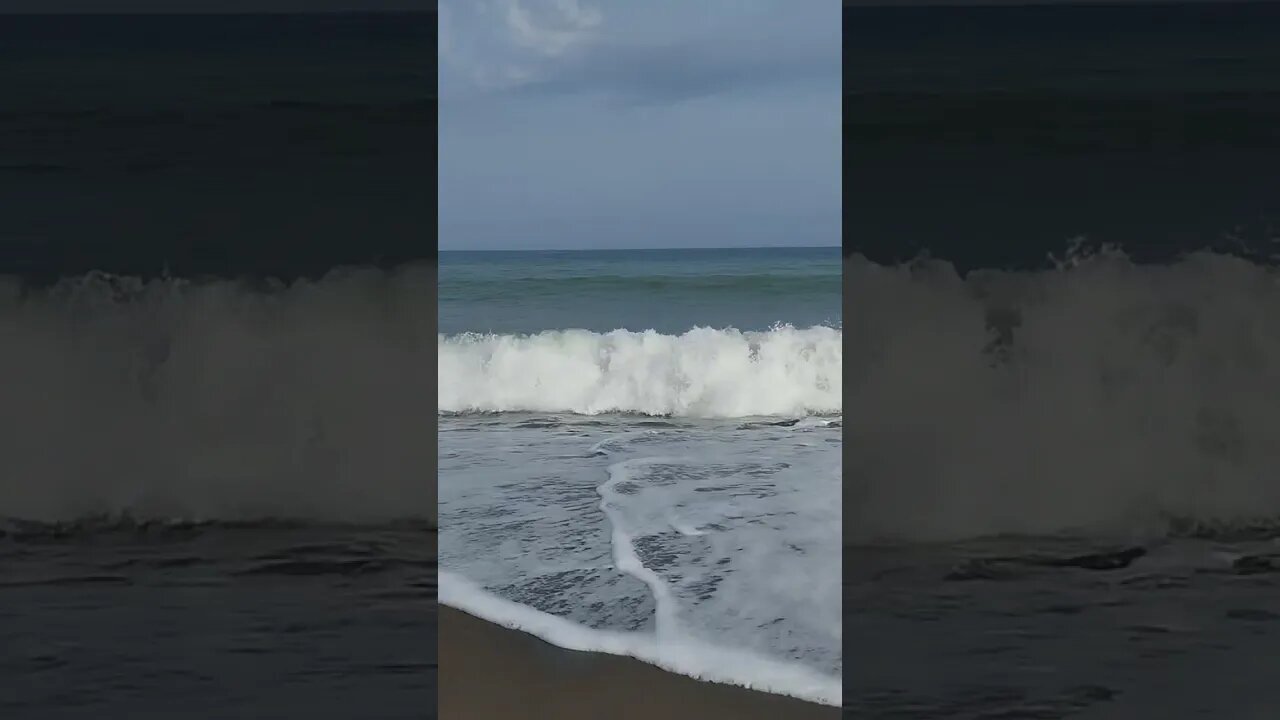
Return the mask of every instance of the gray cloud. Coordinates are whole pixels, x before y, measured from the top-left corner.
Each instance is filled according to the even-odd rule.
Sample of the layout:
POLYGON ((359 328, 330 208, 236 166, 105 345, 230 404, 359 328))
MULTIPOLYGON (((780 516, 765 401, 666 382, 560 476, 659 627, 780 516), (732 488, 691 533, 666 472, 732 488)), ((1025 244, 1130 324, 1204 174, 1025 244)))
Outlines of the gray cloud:
POLYGON ((445 3, 439 126, 439 229, 443 249, 677 247, 838 244, 840 235, 840 7, 824 0, 580 0, 517 0, 535 28, 526 28, 503 12, 512 0, 474 0, 474 4, 445 3))
POLYGON ((539 54, 552 57, 560 56, 577 45, 601 23, 602 15, 597 8, 586 6, 576 0, 554 0, 550 7, 553 11, 548 19, 545 13, 540 16, 520 0, 503 0, 501 5, 504 23, 515 44, 539 54))
POLYGON ((582 45, 591 40, 604 20, 603 12, 587 0, 441 0, 439 8, 438 54, 443 95, 509 89, 541 77, 546 70, 562 65, 575 55, 582 45))
POLYGON ((696 7, 667 0, 649 0, 644 3, 577 0, 476 0, 464 5, 452 0, 441 5, 442 94, 511 91, 521 94, 597 94, 633 103, 678 101, 758 86, 839 80, 841 49, 841 27, 833 5, 823 2, 779 2, 767 0, 700 0, 696 7))
POLYGON ((808 41, 793 34, 777 34, 756 30, 748 34, 700 37, 645 44, 598 43, 589 47, 574 62, 524 84, 522 92, 575 93, 601 94, 629 101, 648 102, 669 102, 765 86, 781 86, 812 82, 838 82, 841 70, 839 29, 810 27, 808 41))

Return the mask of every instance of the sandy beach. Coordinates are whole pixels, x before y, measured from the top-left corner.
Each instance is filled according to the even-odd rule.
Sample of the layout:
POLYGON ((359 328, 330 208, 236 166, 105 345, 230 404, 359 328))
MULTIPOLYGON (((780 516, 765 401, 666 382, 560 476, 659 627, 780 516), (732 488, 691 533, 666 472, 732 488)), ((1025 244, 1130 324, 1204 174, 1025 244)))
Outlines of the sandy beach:
POLYGON ((439 614, 439 716, 444 720, 498 718, 578 719, 643 720, 717 717, 836 720, 841 709, 732 686, 704 682, 665 671, 631 658, 561 649, 528 634, 500 627, 443 605, 439 614))

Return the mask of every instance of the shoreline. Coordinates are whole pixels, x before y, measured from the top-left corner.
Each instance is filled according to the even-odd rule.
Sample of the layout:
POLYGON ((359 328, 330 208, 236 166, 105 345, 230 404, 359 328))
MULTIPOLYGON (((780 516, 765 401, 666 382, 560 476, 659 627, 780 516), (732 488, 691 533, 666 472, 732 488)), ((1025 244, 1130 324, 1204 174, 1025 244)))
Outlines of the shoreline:
POLYGON ((607 718, 614 720, 718 717, 834 720, 840 716, 841 708, 731 685, 704 681, 670 672, 631 657, 563 649, 522 631, 505 628, 443 604, 438 613, 439 671, 439 713, 442 718, 563 718, 567 720, 607 718))

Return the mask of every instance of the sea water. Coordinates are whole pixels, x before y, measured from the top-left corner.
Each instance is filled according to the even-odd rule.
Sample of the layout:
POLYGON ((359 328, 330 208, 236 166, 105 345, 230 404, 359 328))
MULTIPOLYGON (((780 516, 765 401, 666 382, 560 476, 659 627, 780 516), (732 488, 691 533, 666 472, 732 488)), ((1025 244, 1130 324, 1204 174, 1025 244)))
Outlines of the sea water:
POLYGON ((1280 6, 1270 3, 1057 3, 1000 8, 845 8, 845 146, 858 161, 846 164, 845 413, 845 706, 853 717, 1262 718, 1275 714, 1276 589, 1280 588, 1280 409, 1280 276, 1276 269, 1280 106, 1272 89, 1280 62, 1280 6))
POLYGON ((0 716, 7 718, 422 718, 435 716, 435 502, 431 354, 435 273, 407 262, 432 255, 433 212, 421 199, 433 181, 420 160, 434 150, 432 15, 318 15, 6 15, 0 17, 0 456, 0 716))
POLYGON ((567 647, 631 655, 680 673, 838 704, 840 697, 840 455, 841 379, 840 260, 836 248, 802 249, 491 253, 442 253, 440 268, 439 401, 441 601, 567 647))

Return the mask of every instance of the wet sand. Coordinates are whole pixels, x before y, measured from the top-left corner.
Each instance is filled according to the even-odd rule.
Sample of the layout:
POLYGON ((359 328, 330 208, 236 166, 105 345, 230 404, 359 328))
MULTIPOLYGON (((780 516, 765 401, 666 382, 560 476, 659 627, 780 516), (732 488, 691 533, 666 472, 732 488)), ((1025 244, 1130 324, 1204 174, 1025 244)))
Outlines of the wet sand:
POLYGON ((439 715, 442 720, 509 718, 617 720, 674 720, 690 718, 837 720, 841 709, 732 686, 704 682, 668 672, 631 658, 561 649, 525 633, 506 629, 442 605, 439 609, 439 715))

